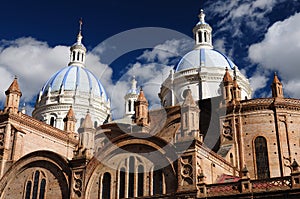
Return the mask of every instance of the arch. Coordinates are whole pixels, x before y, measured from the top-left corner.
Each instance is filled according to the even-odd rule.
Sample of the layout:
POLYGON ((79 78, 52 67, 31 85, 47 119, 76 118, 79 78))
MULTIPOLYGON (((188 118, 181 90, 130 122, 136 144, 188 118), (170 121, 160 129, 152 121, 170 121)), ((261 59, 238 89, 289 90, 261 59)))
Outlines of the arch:
POLYGON ((80 52, 77 52, 77 61, 81 60, 80 59, 80 52))
POLYGON ((263 136, 259 136, 257 137, 256 137, 254 142, 255 150, 256 171, 257 178, 260 179, 265 179, 270 178, 269 160, 268 157, 267 140, 263 136))
MULTIPOLYGON (((112 140, 98 151, 99 157, 96 153, 94 157, 87 166, 86 180, 88 179, 85 190, 87 194, 86 197, 89 198, 93 196, 93 187, 95 187, 99 178, 99 174, 108 171, 116 171, 116 176, 112 180, 120 184, 116 185, 117 190, 112 190, 112 197, 120 198, 124 195, 129 197, 128 188, 129 184, 127 180, 129 179, 129 174, 128 170, 130 154, 132 152, 136 152, 136 148, 140 149, 139 153, 133 157, 136 163, 134 164, 136 173, 135 180, 136 191, 134 195, 138 196, 139 193, 138 188, 138 178, 143 179, 141 174, 139 178, 138 172, 139 166, 144 164, 139 160, 139 156, 150 162, 154 165, 162 165, 161 173, 168 173, 168 178, 165 179, 161 177, 165 182, 162 188, 162 193, 171 193, 177 190, 177 184, 173 184, 176 179, 176 170, 173 162, 178 158, 174 148, 164 140, 156 136, 148 137, 150 135, 140 132, 129 135, 127 134, 121 135, 112 140), (126 167, 125 164, 119 164, 115 162, 113 165, 108 162, 111 160, 117 160, 113 158, 124 157, 123 153, 120 153, 120 149, 128 152, 126 167), (147 157, 148 151, 157 151, 151 157, 147 157), (144 136, 147 139, 143 139, 144 136)), ((151 171, 144 167, 144 186, 150 186, 149 183, 152 183, 152 178, 147 178, 151 171)), ((149 193, 142 192, 144 195, 149 193)))
MULTIPOLYGON (((47 172, 55 179, 57 179, 58 184, 54 185, 58 188, 54 193, 54 189, 51 193, 46 194, 51 198, 51 194, 60 194, 62 198, 69 198, 69 180, 71 175, 71 171, 68 165, 67 160, 62 157, 54 152, 46 151, 37 151, 26 155, 11 166, 1 179, 0 184, 0 198, 5 198, 6 194, 11 194, 9 187, 12 186, 12 183, 17 183, 21 190, 25 190, 22 192, 15 193, 17 194, 22 194, 16 198, 22 197, 29 198, 42 198, 46 195, 45 191, 47 186, 46 179, 43 182, 44 176, 42 179, 40 169, 47 172), (27 179, 29 173, 30 173, 37 168, 38 172, 34 172, 32 180, 27 179), (33 191, 34 186, 36 186, 37 191, 36 195, 33 191), (42 181, 37 181, 38 177, 42 181), (23 183, 21 183, 21 179, 24 179, 23 183), (30 193, 32 189, 32 196, 30 193), (60 192, 57 191, 60 190, 60 192)), ((49 191, 49 189, 46 190, 49 191)))

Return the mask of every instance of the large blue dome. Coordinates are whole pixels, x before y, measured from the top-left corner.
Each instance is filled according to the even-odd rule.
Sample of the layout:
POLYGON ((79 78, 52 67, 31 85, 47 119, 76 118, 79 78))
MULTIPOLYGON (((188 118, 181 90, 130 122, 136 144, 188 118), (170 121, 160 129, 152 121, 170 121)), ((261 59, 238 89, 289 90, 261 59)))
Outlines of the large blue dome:
POLYGON ((199 48, 201 49, 195 49, 183 56, 181 60, 179 62, 177 66, 176 71, 182 71, 187 69, 198 68, 203 66, 208 67, 223 68, 234 69, 235 65, 227 56, 217 50, 211 49, 199 48))
POLYGON ((65 67, 60 70, 51 77, 42 88, 42 95, 47 95, 47 94, 49 90, 49 87, 51 92, 59 91, 63 88, 64 91, 77 91, 82 92, 91 93, 96 97, 104 97, 105 100, 108 101, 108 97, 106 93, 104 88, 98 78, 90 71, 86 68, 81 66, 71 65, 66 67, 65 67))

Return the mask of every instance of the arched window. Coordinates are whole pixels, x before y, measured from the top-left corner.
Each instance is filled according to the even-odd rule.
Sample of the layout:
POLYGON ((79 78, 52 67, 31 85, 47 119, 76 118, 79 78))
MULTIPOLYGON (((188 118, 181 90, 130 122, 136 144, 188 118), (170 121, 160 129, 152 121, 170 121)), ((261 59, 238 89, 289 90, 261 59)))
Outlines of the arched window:
POLYGON ((143 192, 144 188, 143 186, 144 184, 144 167, 141 165, 139 165, 138 168, 138 196, 143 196, 144 190, 143 192))
POLYGON ((54 116, 51 116, 50 121, 50 125, 54 127, 57 125, 54 123, 56 123, 55 118, 54 116))
POLYGON ((82 59, 81 57, 82 61, 81 59, 82 63, 84 60, 84 54, 82 53, 81 55, 82 59))
POLYGON ((265 138, 261 136, 260 136, 255 139, 255 153, 256 159, 257 177, 259 179, 265 179, 270 178, 269 163, 268 159, 268 155, 267 142, 265 138))
POLYGON ((110 199, 111 191, 111 177, 110 173, 106 173, 108 172, 104 173, 103 177, 102 186, 102 199, 110 199))
POLYGON ((128 112, 131 112, 131 100, 128 100, 128 112))
POLYGON ((96 120, 94 123, 94 128, 97 128, 98 124, 96 120))
POLYGON ((75 61, 75 52, 73 50, 72 55, 72 60, 75 61))
POLYGON ((158 194, 162 194, 163 192, 163 182, 162 171, 161 169, 157 170, 155 169, 153 173, 153 193, 154 195, 158 194))
POLYGON ((208 41, 207 36, 207 32, 204 32, 204 42, 207 42, 208 41))
POLYGON ((134 162, 134 157, 130 157, 129 160, 129 176, 128 191, 128 197, 134 197, 134 167, 135 169, 134 162))
POLYGON ((126 181, 125 174, 125 168, 121 168, 120 173, 120 177, 119 192, 119 198, 125 198, 125 185, 126 181))
POLYGON ((199 42, 202 43, 202 32, 201 31, 199 32, 198 33, 199 42))
POLYGON ((80 59, 80 53, 78 51, 77 56, 77 61, 81 60, 80 59))
POLYGON ((25 195, 25 199, 30 199, 31 194, 32 182, 30 181, 28 181, 26 186, 25 195))
POLYGON ((45 199, 46 184, 46 180, 44 174, 43 174, 39 171, 35 171, 33 179, 28 180, 26 184, 25 193, 25 199, 45 199), (32 180, 33 182, 33 187, 32 184, 32 180))

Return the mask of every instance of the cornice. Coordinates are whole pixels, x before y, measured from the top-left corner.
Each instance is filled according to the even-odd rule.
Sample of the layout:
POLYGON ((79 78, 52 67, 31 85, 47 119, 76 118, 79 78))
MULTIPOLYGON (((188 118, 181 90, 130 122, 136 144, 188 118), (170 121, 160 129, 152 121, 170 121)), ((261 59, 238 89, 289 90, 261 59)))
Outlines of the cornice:
POLYGON ((8 113, 8 120, 12 120, 17 122, 22 126, 27 126, 32 128, 41 132, 49 135, 71 144, 76 145, 78 144, 78 140, 69 136, 66 132, 59 129, 53 127, 31 117, 20 112, 16 113, 18 114, 10 113, 8 113))

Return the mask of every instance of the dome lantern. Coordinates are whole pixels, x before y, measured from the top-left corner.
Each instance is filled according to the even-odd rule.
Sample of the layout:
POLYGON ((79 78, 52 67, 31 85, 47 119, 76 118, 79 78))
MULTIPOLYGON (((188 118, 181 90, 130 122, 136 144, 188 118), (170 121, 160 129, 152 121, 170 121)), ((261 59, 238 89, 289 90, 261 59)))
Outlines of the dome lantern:
POLYGON ((82 27, 82 25, 83 23, 81 18, 79 21, 79 32, 77 36, 77 42, 70 47, 70 61, 68 65, 70 66, 71 65, 81 66, 84 67, 85 65, 86 53, 86 49, 84 45, 82 43, 82 38, 83 38, 81 33, 82 27))
POLYGON ((211 26, 207 23, 205 21, 205 15, 203 9, 201 9, 199 16, 198 14, 199 20, 199 21, 196 25, 193 30, 195 42, 195 47, 193 48, 197 49, 204 48, 211 49, 213 48, 212 43, 212 30, 211 26))

